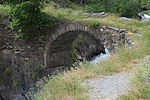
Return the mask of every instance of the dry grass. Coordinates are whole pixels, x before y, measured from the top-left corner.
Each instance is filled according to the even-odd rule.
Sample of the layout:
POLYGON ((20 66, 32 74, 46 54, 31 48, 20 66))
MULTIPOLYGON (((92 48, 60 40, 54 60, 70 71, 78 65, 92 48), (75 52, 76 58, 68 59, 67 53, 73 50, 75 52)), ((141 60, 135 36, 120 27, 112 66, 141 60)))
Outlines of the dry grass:
MULTIPOLYGON (((82 16, 83 10, 65 9, 55 8, 54 5, 56 6, 58 5, 52 4, 53 6, 49 5, 45 5, 47 6, 43 9, 43 11, 60 19, 65 20, 72 22, 79 22, 79 21, 91 26, 104 25, 111 26, 119 28, 127 29, 130 31, 129 35, 134 35, 130 33, 132 33, 136 32, 141 33, 142 37, 137 38, 133 37, 132 39, 136 44, 136 46, 130 48, 120 47, 115 53, 111 54, 111 57, 107 60, 98 64, 99 65, 93 65, 87 62, 82 63, 80 64, 80 68, 76 68, 69 71, 67 71, 62 74, 56 75, 58 76, 53 76, 51 80, 47 80, 46 79, 47 83, 44 87, 43 90, 38 93, 35 99, 38 100, 88 100, 87 96, 85 95, 86 89, 79 85, 86 79, 98 77, 101 77, 105 75, 111 74, 122 71, 125 71, 134 67, 135 64, 139 63, 139 60, 144 57, 144 56, 149 54, 150 56, 150 22, 141 22, 135 19, 132 21, 124 21, 120 20, 118 15, 113 14, 109 14, 109 15, 103 18, 92 17, 82 16)), ((148 91, 142 88, 143 86, 139 85, 138 88, 135 88, 134 92, 129 93, 129 95, 122 98, 122 100, 139 100, 138 96, 142 96, 142 94, 146 94, 147 96, 148 91), (139 91, 143 89, 143 92, 139 91)), ((0 5, 0 13, 2 13, 7 14, 10 8, 6 6, 6 7, 0 5)), ((140 81, 136 81, 137 84, 140 81)))
MULTIPOLYGON (((129 93, 125 95, 118 98, 117 100, 150 100, 150 65, 146 63, 143 63, 139 65, 136 73, 132 80, 133 84, 132 84, 133 86, 131 87, 131 91, 129 91, 129 93)), ((145 62, 144 60, 143 62, 145 62)))
MULTIPOLYGON (((37 94, 36 99, 37 100, 88 100, 87 96, 85 95, 86 89, 79 85, 86 79, 98 77, 101 77, 105 75, 112 74, 117 72, 124 71, 128 70, 134 67, 135 64, 139 63, 140 59, 149 54, 150 48, 150 22, 141 22, 135 19, 134 20, 129 22, 123 21, 119 19, 119 16, 113 14, 109 14, 107 17, 101 18, 93 18, 95 17, 90 18, 85 16, 80 15, 84 12, 81 10, 77 10, 75 11, 71 9, 59 9, 55 10, 55 9, 49 6, 47 6, 44 11, 49 14, 53 15, 56 17, 67 20, 71 22, 77 22, 79 21, 93 26, 98 25, 106 25, 115 27, 128 29, 130 31, 129 35, 134 35, 130 33, 132 33, 136 32, 141 33, 142 37, 137 38, 133 37, 133 40, 136 44, 136 46, 128 48, 122 47, 118 48, 115 53, 111 54, 111 57, 107 60, 102 62, 97 65, 93 65, 87 62, 82 63, 80 64, 80 68, 76 68, 70 71, 64 72, 63 74, 56 76, 54 76, 52 80, 49 80, 47 84, 44 86, 43 91, 41 91, 37 94), (71 13, 76 12, 75 15, 71 13)), ((127 99, 122 99, 125 100, 129 100, 127 99)))

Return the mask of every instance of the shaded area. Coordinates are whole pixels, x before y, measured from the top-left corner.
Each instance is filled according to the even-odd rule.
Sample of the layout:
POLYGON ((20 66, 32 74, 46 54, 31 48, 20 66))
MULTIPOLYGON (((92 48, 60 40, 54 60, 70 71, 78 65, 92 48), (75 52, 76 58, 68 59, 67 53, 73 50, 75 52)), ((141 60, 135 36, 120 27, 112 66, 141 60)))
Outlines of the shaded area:
POLYGON ((101 53, 105 53, 105 49, 104 47, 99 40, 95 39, 94 37, 89 35, 87 32, 81 31, 69 31, 71 32, 67 32, 59 36, 51 45, 49 49, 49 57, 48 62, 49 62, 48 66, 51 67, 69 66, 75 62, 87 60, 88 61, 92 59, 92 57, 93 57, 100 54, 101 53))

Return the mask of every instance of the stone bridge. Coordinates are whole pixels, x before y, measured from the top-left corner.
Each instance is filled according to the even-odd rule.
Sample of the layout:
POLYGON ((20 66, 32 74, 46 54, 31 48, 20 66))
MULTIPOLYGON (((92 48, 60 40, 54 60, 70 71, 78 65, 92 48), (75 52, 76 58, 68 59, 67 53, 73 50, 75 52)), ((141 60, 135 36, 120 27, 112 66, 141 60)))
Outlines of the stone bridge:
POLYGON ((74 60, 75 62, 75 58, 72 59, 72 55, 71 50, 73 50, 72 45, 76 39, 80 41, 74 49, 76 49, 76 56, 75 54, 73 55, 77 57, 76 62, 79 58, 79 60, 85 60, 83 59, 89 60, 94 56, 104 52, 104 45, 110 51, 114 50, 116 48, 121 45, 125 44, 127 40, 126 33, 128 32, 124 29, 119 29, 111 27, 105 26, 100 26, 92 27, 84 24, 78 23, 67 23, 63 22, 56 26, 46 32, 47 34, 48 32, 48 42, 47 42, 44 54, 44 65, 47 66, 52 66, 54 67, 67 65, 72 62, 69 61, 74 60), (85 39, 85 38, 89 38, 83 42, 85 44, 81 43, 80 39, 81 37, 85 39), (78 36, 81 35, 82 33, 82 36, 78 36))
POLYGON ((20 89, 26 91, 29 89, 30 85, 34 83, 36 79, 37 79, 46 75, 51 74, 57 73, 57 70, 61 70, 70 66, 72 63, 80 61, 89 60, 94 56, 101 53, 105 53, 104 46, 108 48, 110 52, 119 46, 124 45, 127 41, 126 30, 105 26, 97 26, 93 27, 80 23, 70 23, 62 22, 54 27, 46 27, 43 31, 46 35, 35 37, 28 42, 20 39, 16 39, 14 35, 17 33, 7 27, 9 22, 9 18, 2 15, 0 15, 3 19, 0 23, 0 71, 2 78, 0 78, 0 97, 4 97, 8 100, 12 100, 16 95, 20 96, 23 92, 19 93, 20 89), (15 82, 15 86, 14 83, 12 83, 15 82))

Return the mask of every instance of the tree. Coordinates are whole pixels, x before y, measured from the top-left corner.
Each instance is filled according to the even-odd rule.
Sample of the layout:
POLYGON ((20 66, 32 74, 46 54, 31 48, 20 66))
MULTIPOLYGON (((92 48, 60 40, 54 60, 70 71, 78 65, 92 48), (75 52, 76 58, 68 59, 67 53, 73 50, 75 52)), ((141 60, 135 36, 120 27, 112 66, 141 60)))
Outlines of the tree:
POLYGON ((13 6, 12 7, 10 14, 12 21, 10 24, 10 28, 14 29, 15 30, 19 33, 20 33, 20 34, 16 36, 22 38, 26 39, 34 37, 32 36, 37 36, 41 33, 41 29, 46 26, 50 26, 53 25, 54 21, 53 19, 54 19, 53 17, 49 16, 42 12, 41 11, 42 6, 43 8, 43 4, 45 0, 21 0, 23 1, 17 0, 9 0, 7 1, 8 4, 8 1, 9 1, 9 4, 13 6))
POLYGON ((150 8, 150 0, 140 0, 140 1, 142 8, 150 8))
POLYGON ((71 0, 69 1, 82 5, 80 6, 84 6, 84 4, 85 4, 87 0, 71 0))

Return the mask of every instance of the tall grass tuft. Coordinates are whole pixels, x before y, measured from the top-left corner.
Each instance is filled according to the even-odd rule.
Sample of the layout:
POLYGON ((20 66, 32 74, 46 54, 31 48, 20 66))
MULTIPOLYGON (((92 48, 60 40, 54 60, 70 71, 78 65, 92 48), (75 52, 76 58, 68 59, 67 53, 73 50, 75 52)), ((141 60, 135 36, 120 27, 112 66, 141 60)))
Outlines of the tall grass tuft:
POLYGON ((132 81, 133 81, 133 86, 130 92, 126 95, 120 97, 119 100, 150 100, 150 64, 146 63, 142 63, 144 64, 140 64, 140 65, 132 81))
POLYGON ((82 78, 81 78, 77 76, 70 76, 66 71, 66 73, 55 76, 50 80, 48 82, 45 86, 42 91, 39 92, 35 99, 36 100, 86 100, 87 97, 84 95, 85 89, 80 86, 81 81, 82 83, 82 78))
POLYGON ((10 6, 6 5, 1 5, 0 3, 0 12, 1 14, 5 14, 8 15, 10 11, 11 7, 10 9, 10 6))

